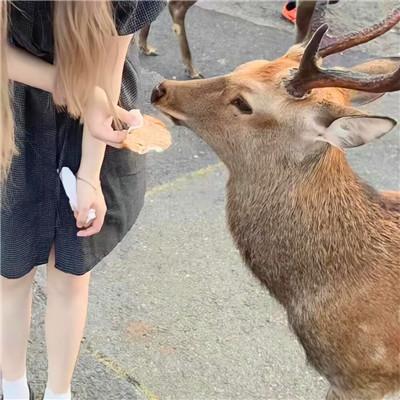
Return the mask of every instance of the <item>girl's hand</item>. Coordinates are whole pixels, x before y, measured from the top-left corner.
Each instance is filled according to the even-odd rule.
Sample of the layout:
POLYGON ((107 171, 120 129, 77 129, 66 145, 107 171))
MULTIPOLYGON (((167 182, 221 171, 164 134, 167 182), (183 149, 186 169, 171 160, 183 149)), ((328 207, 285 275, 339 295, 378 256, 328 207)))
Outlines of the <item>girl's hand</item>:
MULTIPOLYGON (((93 94, 86 107, 84 117, 84 122, 91 134, 97 139, 113 147, 120 148, 123 141, 126 139, 128 131, 126 130, 114 130, 112 126, 114 116, 112 114, 109 101, 105 92, 102 88, 96 86, 94 90, 93 94)), ((142 122, 135 113, 132 113, 116 105, 116 110, 117 116, 120 121, 128 126, 139 126, 142 122)))
POLYGON ((77 223, 77 227, 81 230, 76 234, 80 237, 88 237, 98 233, 101 229, 103 225, 107 209, 100 183, 101 182, 92 182, 80 176, 78 171, 77 178, 77 193, 78 209, 74 213, 77 223), (96 214, 96 218, 88 222, 88 214, 90 209, 94 209, 96 214))

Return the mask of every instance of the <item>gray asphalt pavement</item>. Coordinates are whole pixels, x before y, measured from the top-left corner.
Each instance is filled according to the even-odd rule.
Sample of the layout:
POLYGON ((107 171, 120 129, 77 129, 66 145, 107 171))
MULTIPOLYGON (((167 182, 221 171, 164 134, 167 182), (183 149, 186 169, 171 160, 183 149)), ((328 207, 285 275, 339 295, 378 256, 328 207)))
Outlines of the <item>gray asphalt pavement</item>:
MULTIPOLYGON (((307 366, 303 352, 287 326, 285 313, 251 275, 241 261, 225 226, 224 187, 227 173, 209 147, 185 128, 177 127, 173 129, 174 145, 168 152, 149 156, 148 162, 148 190, 145 207, 136 225, 114 252, 102 261, 94 271, 91 289, 89 320, 73 387, 74 399, 85 400, 323 400, 327 387, 326 382, 307 366)), ((278 17, 283 2, 260 1, 232 2, 202 0, 188 15, 187 25, 195 62, 204 75, 211 76, 228 72, 243 62, 259 58, 273 58, 285 53, 293 37, 292 26, 278 17)), ((379 141, 348 153, 355 169, 367 180, 378 188, 399 189, 400 175, 399 165, 400 153, 398 130, 379 141)), ((152 112, 147 100, 152 87, 164 78, 185 79, 177 45, 173 34, 169 16, 165 11, 153 27, 150 40, 159 50, 159 57, 142 57, 144 98, 143 110, 152 112)), ((35 288, 35 314, 29 356, 29 374, 35 390, 40 394, 46 382, 43 324, 43 314, 45 303, 45 278, 43 268, 35 288)), ((388 7, 389 1, 377 2, 345 2, 331 14, 339 18, 343 28, 372 21, 388 7)), ((374 56, 399 54, 399 31, 395 30, 380 40, 379 45, 367 45, 344 56, 341 64, 350 65, 374 56)), ((392 93, 367 108, 373 112, 399 118, 399 95, 392 93)))

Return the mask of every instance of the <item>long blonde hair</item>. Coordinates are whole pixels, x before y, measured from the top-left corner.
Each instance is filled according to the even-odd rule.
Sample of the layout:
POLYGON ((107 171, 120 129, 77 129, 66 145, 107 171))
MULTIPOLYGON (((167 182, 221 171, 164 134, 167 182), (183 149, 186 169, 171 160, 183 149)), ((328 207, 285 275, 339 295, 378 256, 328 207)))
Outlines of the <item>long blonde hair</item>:
POLYGON ((0 183, 7 175, 12 158, 16 151, 15 148, 13 118, 10 103, 9 88, 6 58, 6 45, 5 41, 7 40, 7 3, 2 1, 0 4, 0 35, 1 39, 0 58, 0 82, 1 86, 0 91, 0 142, 0 154, 1 158, 0 163, 0 183))
MULTIPOLYGON (((55 48, 55 61, 57 77, 57 86, 63 94, 62 102, 56 95, 54 99, 56 104, 62 103, 73 117, 81 117, 87 100, 99 79, 101 68, 107 60, 106 43, 110 37, 117 35, 113 16, 111 1, 105 0, 98 1, 54 1, 53 29, 55 48)), ((1 131, 1 142, 0 181, 6 177, 12 158, 15 153, 14 132, 14 123, 10 102, 6 57, 7 29, 7 14, 8 2, 0 0, 1 56, 1 105, 1 117, 0 121, 1 131)))

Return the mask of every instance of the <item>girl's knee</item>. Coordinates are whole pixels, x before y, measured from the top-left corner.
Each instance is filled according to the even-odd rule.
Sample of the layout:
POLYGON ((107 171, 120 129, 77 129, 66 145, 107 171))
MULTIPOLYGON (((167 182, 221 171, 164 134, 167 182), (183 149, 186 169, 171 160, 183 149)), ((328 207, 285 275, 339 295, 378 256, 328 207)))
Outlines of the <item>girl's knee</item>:
POLYGON ((10 279, 11 278, 0 277, 0 292, 3 296, 8 293, 21 293, 26 292, 27 294, 31 290, 34 277, 36 271, 33 269, 32 271, 20 278, 10 279))
POLYGON ((56 269, 57 268, 53 267, 49 270, 48 277, 47 290, 48 296, 54 296, 70 298, 77 297, 87 296, 88 292, 89 283, 90 277, 90 273, 79 276, 74 275, 66 273, 56 269))

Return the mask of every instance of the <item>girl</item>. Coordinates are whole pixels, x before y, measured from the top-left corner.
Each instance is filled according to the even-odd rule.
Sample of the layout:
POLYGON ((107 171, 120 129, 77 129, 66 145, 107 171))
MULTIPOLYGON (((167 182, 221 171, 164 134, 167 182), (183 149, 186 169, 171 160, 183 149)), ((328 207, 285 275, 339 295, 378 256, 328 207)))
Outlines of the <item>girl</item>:
MULTIPOLYGON (((47 263, 48 287, 47 291, 46 336, 48 359, 48 380, 44 399, 71 399, 70 386, 86 319, 90 270, 115 247, 133 225, 143 204, 145 186, 143 156, 124 150, 106 147, 106 143, 118 148, 125 142, 127 131, 120 129, 123 123, 130 126, 139 124, 137 114, 126 112, 133 107, 137 96, 136 54, 131 42, 133 33, 154 20, 165 5, 159 1, 136 1, 114 2, 103 1, 17 1, 0 3, 2 40, 1 47, 1 161, 0 166, 3 179, 1 198, 1 368, 4 399, 34 399, 26 378, 26 356, 31 316, 32 286, 36 266, 47 263), (69 167, 77 176, 78 209, 72 212, 58 175, 63 166, 69 167), (87 220, 89 208, 95 209, 96 219, 88 225, 87 220), (13 81, 10 105, 7 89, 7 79, 13 81)), ((162 128, 148 120, 146 140, 157 147, 167 134, 162 128)), ((138 150, 140 144, 130 139, 131 149, 138 150)))

